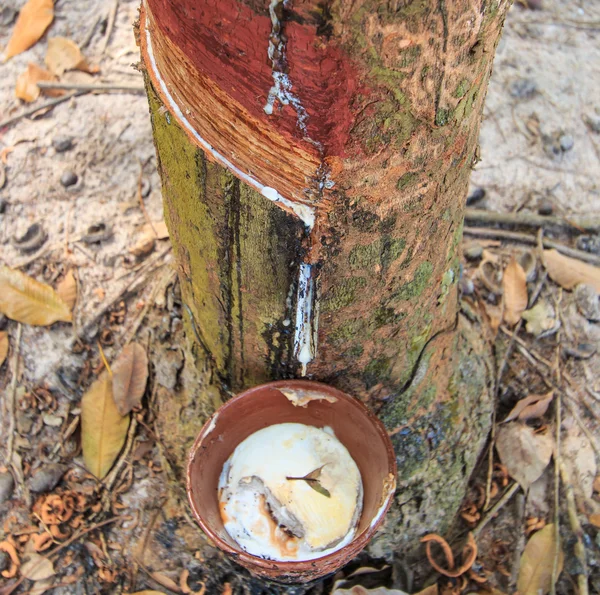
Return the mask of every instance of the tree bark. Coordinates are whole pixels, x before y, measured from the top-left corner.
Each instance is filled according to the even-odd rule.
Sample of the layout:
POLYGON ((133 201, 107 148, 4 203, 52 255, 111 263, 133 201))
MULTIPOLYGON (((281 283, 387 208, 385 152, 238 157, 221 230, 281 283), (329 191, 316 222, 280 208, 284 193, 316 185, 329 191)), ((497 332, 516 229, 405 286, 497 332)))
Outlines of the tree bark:
POLYGON ((159 397, 159 422, 170 459, 178 468, 203 419, 229 394, 264 381, 305 375, 334 385, 369 404, 386 424, 395 446, 399 470, 397 498, 384 529, 369 548, 372 555, 387 558, 415 547, 415 539, 427 531, 444 532, 457 511, 467 480, 487 436, 491 414, 489 356, 480 328, 457 315, 460 250, 467 184, 476 153, 483 104, 495 50, 510 2, 503 0, 325 0, 219 0, 146 0, 142 6, 139 33, 167 220, 175 253, 199 385, 159 397))

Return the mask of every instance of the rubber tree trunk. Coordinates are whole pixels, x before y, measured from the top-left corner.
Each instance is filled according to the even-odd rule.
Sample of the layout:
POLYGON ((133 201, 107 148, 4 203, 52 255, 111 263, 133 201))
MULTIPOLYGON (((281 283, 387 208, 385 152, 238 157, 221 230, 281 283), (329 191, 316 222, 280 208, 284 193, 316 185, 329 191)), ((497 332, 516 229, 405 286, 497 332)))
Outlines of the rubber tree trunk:
POLYGON ((510 1, 502 0, 219 0, 145 0, 141 12, 139 34, 167 219, 177 263, 195 366, 201 371, 199 384, 159 400, 160 422, 170 456, 180 466, 204 416, 231 393, 267 380, 306 375, 344 389, 376 410, 392 435, 398 459, 399 479, 395 505, 370 552, 380 557, 408 549, 423 532, 444 532, 458 507, 469 475, 482 448, 490 423, 487 353, 479 332, 457 315, 461 232, 469 174, 476 158, 482 108, 496 46, 510 1))

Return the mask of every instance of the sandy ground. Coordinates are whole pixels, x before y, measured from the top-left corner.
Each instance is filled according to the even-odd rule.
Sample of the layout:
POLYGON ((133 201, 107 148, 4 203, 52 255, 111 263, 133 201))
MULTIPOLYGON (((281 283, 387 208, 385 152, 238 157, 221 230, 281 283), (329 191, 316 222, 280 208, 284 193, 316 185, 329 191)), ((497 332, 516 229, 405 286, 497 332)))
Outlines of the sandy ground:
MULTIPOLYGON (((111 94, 77 96, 45 113, 22 119, 0 132, 0 150, 5 159, 6 184, 0 190, 4 210, 0 217, 0 261, 52 284, 69 266, 78 269, 79 298, 75 313, 75 334, 64 324, 49 329, 23 326, 20 353, 22 374, 19 385, 28 388, 42 385, 63 395, 39 423, 28 412, 18 411, 17 430, 30 437, 16 440, 27 470, 41 466, 57 437, 57 425, 62 428, 77 415, 81 374, 89 373, 89 351, 78 349, 77 334, 89 341, 102 340, 109 360, 134 329, 137 315, 149 301, 157 311, 142 340, 148 342, 180 329, 176 292, 141 293, 127 303, 127 323, 110 337, 96 336, 101 319, 124 291, 149 275, 169 258, 166 242, 158 242, 150 256, 140 261, 129 251, 141 236, 147 221, 137 198, 141 170, 147 214, 152 221, 162 220, 161 198, 146 98, 143 93, 111 94), (49 238, 38 251, 26 255, 13 244, 34 222, 41 223, 49 238), (98 244, 84 242, 91 226, 102 223, 108 227, 111 237, 98 244), (73 149, 57 153, 52 142, 65 135, 73 137, 73 149), (78 183, 66 189, 59 181, 66 171, 76 174, 78 183), (64 378, 67 370, 77 370, 77 379, 64 378)), ((536 12, 513 6, 496 57, 481 133, 481 160, 472 174, 472 189, 485 188, 486 198, 478 206, 501 212, 552 207, 557 215, 600 213, 600 75, 600 6, 596 3, 544 0, 544 9, 536 12)), ((132 67, 139 59, 131 26, 137 15, 138 1, 120 0, 116 21, 104 52, 105 30, 110 4, 99 0, 59 0, 50 35, 70 37, 81 44, 99 18, 84 55, 101 70, 95 81, 142 85, 141 75, 132 67)), ((147 565, 162 568, 171 578, 184 567, 190 570, 190 584, 198 586, 200 577, 209 582, 209 593, 222 593, 222 583, 234 570, 225 568, 221 577, 203 577, 202 554, 174 560, 172 553, 181 540, 167 520, 158 525, 154 551, 148 553, 147 565)), ((126 508, 151 511, 164 495, 165 482, 159 468, 159 453, 150 447, 140 454, 133 476, 133 487, 120 497, 126 508)), ((0 122, 24 109, 14 95, 15 80, 31 61, 43 65, 46 39, 0 67, 0 122)), ((109 574, 80 580, 75 570, 67 570, 65 576, 76 576, 74 585, 55 588, 53 593, 113 592, 109 574)), ((583 341, 600 345, 600 330, 577 314, 575 307, 566 305, 567 327, 583 341)), ((176 383, 182 355, 176 348, 167 348, 168 357, 156 364, 157 383, 168 389, 176 383)), ((529 516, 550 514, 551 472, 527 503, 529 516)), ((25 2, 18 0, 5 0, 0 8, 0 47, 4 47, 12 29, 11 15, 25 2)), ((598 355, 587 361, 589 376, 581 375, 593 390, 598 390, 598 355)), ((572 429, 574 451, 591 452, 574 421, 566 421, 572 429)), ((126 566, 127 554, 116 546, 104 569, 126 566)), ((132 523, 125 530, 126 540, 144 537, 144 525, 132 523)), ((147 586, 141 570, 126 582, 133 591, 147 586)), ((0 388, 7 387, 7 364, 0 373, 0 388)), ((151 435, 141 429, 141 445, 151 435)), ((488 554, 494 543, 494 535, 488 539, 488 554)), ((8 424, 2 408, 2 426, 8 424)), ((24 514, 14 505, 14 515, 24 514)), ((14 339, 15 326, 8 326, 14 339)))

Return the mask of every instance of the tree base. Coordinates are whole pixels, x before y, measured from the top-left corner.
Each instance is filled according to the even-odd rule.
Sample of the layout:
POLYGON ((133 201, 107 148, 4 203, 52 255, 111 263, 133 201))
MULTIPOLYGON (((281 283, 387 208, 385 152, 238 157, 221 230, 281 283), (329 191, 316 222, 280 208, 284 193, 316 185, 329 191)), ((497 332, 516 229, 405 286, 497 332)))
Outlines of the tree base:
MULTIPOLYGON (((493 406, 491 386, 491 350, 484 340, 481 326, 460 315, 456 329, 439 334, 426 345, 418 359, 418 364, 408 388, 382 405, 378 414, 388 429, 397 455, 398 485, 395 500, 384 525, 369 545, 367 552, 373 558, 391 561, 396 556, 406 557, 416 552, 422 535, 434 532, 444 536, 456 516, 465 493, 468 481, 489 433, 493 406)), ((169 345, 183 345, 183 366, 170 383, 159 379, 154 406, 157 413, 156 425, 163 452, 165 465, 170 472, 172 498, 169 504, 173 515, 191 520, 185 495, 185 469, 188 451, 207 417, 223 402, 203 351, 198 345, 190 318, 186 316, 187 343, 182 332, 169 345)), ((232 571, 232 564, 224 558, 200 532, 188 526, 181 536, 191 550, 201 551, 208 564, 212 559, 219 574, 232 571)), ((173 351, 167 343, 154 345, 152 358, 156 368, 173 358, 173 351)))

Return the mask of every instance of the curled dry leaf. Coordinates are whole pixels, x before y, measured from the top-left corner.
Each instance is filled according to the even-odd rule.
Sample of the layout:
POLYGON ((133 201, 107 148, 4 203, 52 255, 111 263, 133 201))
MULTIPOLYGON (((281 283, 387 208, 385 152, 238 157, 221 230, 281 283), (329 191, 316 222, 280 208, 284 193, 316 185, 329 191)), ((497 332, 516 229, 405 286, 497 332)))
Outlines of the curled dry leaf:
POLYGON ((131 343, 124 348, 119 356, 112 366, 113 380, 113 393, 116 406, 121 415, 126 415, 133 409, 139 405, 145 391, 148 375, 148 362, 146 352, 139 344, 131 343))
MULTIPOLYGON (((549 524, 532 536, 529 540, 521 557, 517 588, 520 595, 544 595, 550 591, 552 579, 553 566, 556 544, 555 528, 554 524, 549 524)), ((564 555, 560 548, 558 563, 558 574, 562 573, 564 555)))
POLYGON ((513 256, 504 271, 503 280, 504 304, 504 319, 508 325, 514 326, 520 319, 527 306, 528 299, 527 288, 526 273, 513 256))
POLYGON ((36 43, 42 36, 52 21, 54 16, 54 4, 53 0, 29 0, 22 8, 5 51, 5 58, 8 59, 26 50, 36 43))
POLYGON ((35 581, 41 581, 49 578, 55 575, 53 564, 49 559, 36 553, 31 553, 21 567, 21 574, 26 578, 35 581))
POLYGON ((12 319, 25 324, 46 326, 58 321, 71 322, 72 315, 69 307, 51 287, 32 278, 19 271, 1 265, 0 270, 0 312, 12 319))
POLYGON ((523 312, 522 317, 526 322, 526 331, 531 334, 537 337, 544 332, 554 328, 556 324, 555 314, 553 309, 548 303, 541 299, 534 307, 523 312))
POLYGON ((55 37, 48 40, 48 49, 45 58, 45 62, 51 72, 60 77, 65 71, 72 70, 78 70, 91 73, 98 70, 90 67, 83 56, 79 47, 76 43, 69 39, 62 37, 55 37))
MULTIPOLYGON (((39 96, 41 91, 37 84, 39 81, 53 81, 57 79, 47 70, 33 63, 29 63, 27 68, 17 79, 15 90, 15 96, 27 102, 34 102, 39 96)), ((60 95, 65 93, 62 89, 55 93, 49 92, 48 95, 60 95)))
POLYGON ((540 477, 549 463, 554 447, 552 436, 548 433, 537 433, 527 425, 517 422, 513 422, 499 427, 496 439, 496 447, 502 464, 506 466, 509 474, 520 484, 524 491, 528 490, 531 484, 540 477))
POLYGON ((99 479, 104 478, 114 463, 125 442, 130 420, 128 416, 121 416, 113 399, 112 381, 108 373, 103 372, 83 396, 81 403, 81 420, 82 428, 81 437, 84 462, 89 471, 99 479))
POLYGON ((10 560, 9 567, 1 571, 1 575, 5 578, 12 578, 15 576, 20 565, 20 561, 15 547, 11 543, 7 541, 2 541, 0 544, 0 551, 4 551, 9 556, 10 560))
POLYGON ((593 286, 597 292, 600 292, 600 268, 563 255, 553 248, 552 250, 544 250, 543 255, 543 261, 547 271, 552 280, 565 289, 570 290, 581 283, 593 286))
POLYGON ((155 245, 156 234, 150 229, 148 231, 144 231, 139 237, 135 243, 131 246, 129 250, 132 255, 136 256, 144 256, 150 253, 154 249, 155 245))
POLYGON ((9 345, 8 333, 5 331, 0 331, 0 368, 4 362, 6 358, 8 353, 9 345))
POLYGON ((77 299, 77 282, 72 270, 69 270, 58 284, 57 289, 58 294, 72 311, 74 307, 77 299))
POLYGON ((552 391, 546 395, 530 395, 520 400, 511 411, 503 423, 518 419, 522 421, 525 421, 538 418, 545 414, 553 398, 553 393, 552 391))

